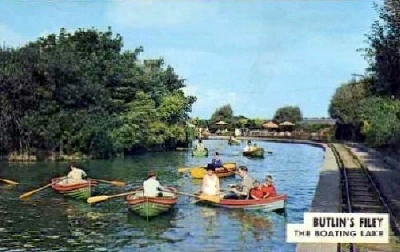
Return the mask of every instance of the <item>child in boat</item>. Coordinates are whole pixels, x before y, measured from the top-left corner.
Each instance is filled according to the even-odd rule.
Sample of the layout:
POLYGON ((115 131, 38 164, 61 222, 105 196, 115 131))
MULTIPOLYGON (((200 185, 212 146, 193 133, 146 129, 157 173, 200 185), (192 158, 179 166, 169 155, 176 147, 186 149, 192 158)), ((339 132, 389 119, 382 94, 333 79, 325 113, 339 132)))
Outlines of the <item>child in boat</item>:
POLYGON ((88 176, 87 175, 85 171, 79 168, 81 168, 81 167, 74 163, 70 163, 68 167, 69 167, 70 171, 66 177, 62 178, 62 180, 57 184, 64 185, 76 184, 85 183, 89 181, 82 179, 88 176))
POLYGON ((146 179, 143 183, 143 196, 152 197, 163 197, 163 193, 159 191, 164 191, 166 190, 160 183, 157 179, 157 174, 153 171, 149 171, 147 177, 147 181, 146 179))
POLYGON ((201 188, 202 194, 203 195, 209 195, 211 196, 218 195, 220 191, 220 182, 218 176, 217 177, 214 173, 215 169, 212 165, 208 165, 206 169, 207 169, 207 173, 204 175, 201 188))
POLYGON ((276 196, 276 190, 273 184, 273 180, 271 175, 268 175, 267 174, 265 183, 263 185, 263 190, 265 194, 263 197, 263 198, 274 197, 276 196))
POLYGON ((264 198, 265 193, 263 189, 263 185, 260 182, 256 180, 253 184, 253 187, 250 191, 250 197, 251 199, 260 200, 264 198))

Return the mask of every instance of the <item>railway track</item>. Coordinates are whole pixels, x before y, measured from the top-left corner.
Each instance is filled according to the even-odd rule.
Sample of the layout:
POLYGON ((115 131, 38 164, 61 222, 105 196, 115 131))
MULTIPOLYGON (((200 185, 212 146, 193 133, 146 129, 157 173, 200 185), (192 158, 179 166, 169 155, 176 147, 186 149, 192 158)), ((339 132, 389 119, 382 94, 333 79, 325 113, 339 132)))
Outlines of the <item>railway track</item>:
POLYGON ((400 233, 400 220, 399 215, 400 213, 393 211, 380 191, 378 185, 366 167, 363 166, 348 148, 348 147, 341 144, 329 144, 336 158, 341 174, 342 200, 342 212, 355 213, 388 213, 390 217, 390 225, 392 230, 391 235, 391 244, 339 244, 338 249, 339 252, 350 251, 350 252, 379 251, 400 251, 398 240, 400 233))

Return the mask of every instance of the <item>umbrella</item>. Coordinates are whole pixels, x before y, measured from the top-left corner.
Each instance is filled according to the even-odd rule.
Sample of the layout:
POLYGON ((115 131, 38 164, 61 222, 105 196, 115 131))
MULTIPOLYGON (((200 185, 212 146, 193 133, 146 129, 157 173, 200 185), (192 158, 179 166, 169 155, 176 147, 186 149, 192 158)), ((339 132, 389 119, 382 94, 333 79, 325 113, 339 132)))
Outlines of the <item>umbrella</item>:
POLYGON ((225 122, 221 120, 222 121, 219 121, 215 124, 218 125, 225 125, 229 124, 225 122))
POLYGON ((279 126, 271 121, 272 122, 265 123, 261 126, 264 128, 278 128, 279 126))
POLYGON ((280 123, 280 125, 285 126, 294 126, 295 124, 291 122, 287 121, 282 122, 284 123, 280 123))

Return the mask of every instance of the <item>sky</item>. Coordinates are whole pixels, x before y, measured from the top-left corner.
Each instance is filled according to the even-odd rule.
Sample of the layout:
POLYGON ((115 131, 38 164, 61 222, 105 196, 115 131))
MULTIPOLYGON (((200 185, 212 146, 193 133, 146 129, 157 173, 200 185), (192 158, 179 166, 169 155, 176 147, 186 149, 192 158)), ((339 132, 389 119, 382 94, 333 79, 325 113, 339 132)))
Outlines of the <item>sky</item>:
POLYGON ((108 27, 123 37, 124 50, 131 50, 143 45, 144 50, 139 59, 162 58, 186 81, 185 93, 196 96, 197 100, 192 109, 191 116, 207 119, 221 106, 230 104, 235 115, 243 115, 247 117, 271 119, 278 108, 285 106, 299 106, 304 117, 329 117, 328 110, 330 101, 337 87, 353 78, 354 74, 364 74, 367 63, 359 49, 367 47, 366 36, 371 30, 371 25, 379 15, 373 7, 373 1, 381 5, 382 1, 358 0, 222 0, 218 1, 182 0, 129 0, 111 1, 101 0, 27 1, 1 0, 0 5, 0 43, 8 46, 17 47, 51 33, 58 33, 61 28, 66 28, 70 33, 79 28, 95 28, 100 31, 106 31, 108 27))

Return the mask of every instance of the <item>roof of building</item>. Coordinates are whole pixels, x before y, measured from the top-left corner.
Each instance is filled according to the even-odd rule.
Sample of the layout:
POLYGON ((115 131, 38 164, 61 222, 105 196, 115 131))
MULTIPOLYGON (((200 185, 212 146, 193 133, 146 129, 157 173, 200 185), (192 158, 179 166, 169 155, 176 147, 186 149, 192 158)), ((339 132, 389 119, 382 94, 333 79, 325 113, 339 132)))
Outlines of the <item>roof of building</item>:
POLYGON ((335 125, 337 122, 337 120, 332 118, 305 118, 301 121, 297 123, 300 124, 320 124, 335 125))

